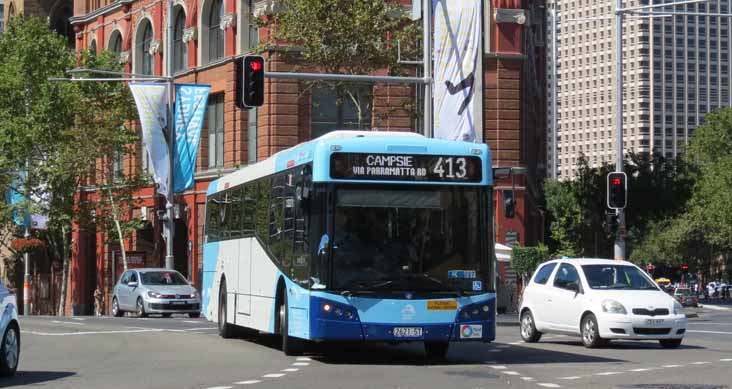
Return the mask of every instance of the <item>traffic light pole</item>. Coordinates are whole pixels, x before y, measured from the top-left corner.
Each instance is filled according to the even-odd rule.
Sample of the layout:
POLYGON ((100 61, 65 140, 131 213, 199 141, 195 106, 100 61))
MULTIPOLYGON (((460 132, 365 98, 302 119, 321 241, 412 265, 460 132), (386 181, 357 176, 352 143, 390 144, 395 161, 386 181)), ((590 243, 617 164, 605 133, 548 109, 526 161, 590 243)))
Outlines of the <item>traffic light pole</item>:
MULTIPOLYGON (((615 13, 616 21, 616 119, 616 172, 623 172, 624 157, 623 151, 623 72, 622 40, 623 26, 623 13, 619 11, 622 9, 622 0, 617 0, 615 13)), ((625 218, 624 209, 620 207, 617 211, 618 226, 616 232, 616 237, 614 247, 614 260, 625 260, 625 218)))
POLYGON ((165 265, 166 269, 174 269, 173 242, 175 231, 175 223, 173 206, 174 204, 174 183, 173 178, 174 174, 175 146, 175 116, 174 112, 175 90, 175 86, 173 74, 173 0, 167 0, 167 9, 165 45, 164 51, 166 74, 168 82, 168 117, 167 121, 169 158, 168 181, 168 189, 166 195, 167 199, 166 204, 165 231, 166 248, 165 265))

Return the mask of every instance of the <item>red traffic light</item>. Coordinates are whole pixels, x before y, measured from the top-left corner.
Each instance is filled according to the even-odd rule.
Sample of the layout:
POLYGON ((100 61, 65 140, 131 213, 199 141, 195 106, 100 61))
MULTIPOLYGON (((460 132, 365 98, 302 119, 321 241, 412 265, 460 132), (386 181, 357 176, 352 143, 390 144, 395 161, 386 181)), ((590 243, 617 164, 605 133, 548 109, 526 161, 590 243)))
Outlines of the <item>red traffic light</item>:
POLYGON ((263 68, 263 64, 262 62, 257 60, 254 60, 249 63, 249 65, 251 70, 256 72, 257 71, 261 70, 263 68))
POLYGON ((655 267, 654 266, 649 264, 649 265, 646 266, 646 269, 649 271, 653 271, 655 267))
POLYGON ((688 270, 689 266, 685 264, 681 265, 681 270, 688 270))
POLYGON ((622 179, 618 178, 611 178, 611 185, 614 186, 618 186, 622 185, 622 179))

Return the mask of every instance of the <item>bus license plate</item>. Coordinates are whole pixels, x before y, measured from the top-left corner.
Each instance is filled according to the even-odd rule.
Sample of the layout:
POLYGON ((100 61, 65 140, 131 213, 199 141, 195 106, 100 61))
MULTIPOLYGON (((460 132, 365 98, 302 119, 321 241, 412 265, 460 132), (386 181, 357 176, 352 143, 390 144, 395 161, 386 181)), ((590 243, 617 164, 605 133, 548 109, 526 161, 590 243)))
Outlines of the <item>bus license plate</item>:
POLYGON ((659 325, 664 323, 664 319, 646 319, 646 324, 649 325, 659 325))
POLYGON ((394 337, 399 338, 415 338, 422 337, 422 327, 395 327, 393 330, 394 337))

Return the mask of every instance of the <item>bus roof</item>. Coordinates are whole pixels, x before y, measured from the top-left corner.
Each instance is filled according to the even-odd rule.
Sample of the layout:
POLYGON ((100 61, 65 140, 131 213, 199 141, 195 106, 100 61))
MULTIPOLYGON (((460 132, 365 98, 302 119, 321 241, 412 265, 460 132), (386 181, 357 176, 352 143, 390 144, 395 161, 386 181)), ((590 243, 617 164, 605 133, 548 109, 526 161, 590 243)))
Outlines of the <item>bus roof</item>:
POLYGON ((313 171, 313 180, 317 182, 330 181, 327 172, 330 166, 329 157, 332 152, 439 155, 477 156, 482 159, 485 173, 481 185, 492 184, 492 172, 489 168, 491 161, 490 152, 486 144, 443 140, 425 137, 420 134, 410 132, 354 131, 334 131, 312 140, 281 151, 260 162, 250 165, 211 182, 207 191, 207 196, 232 187, 310 162, 320 166, 313 171))

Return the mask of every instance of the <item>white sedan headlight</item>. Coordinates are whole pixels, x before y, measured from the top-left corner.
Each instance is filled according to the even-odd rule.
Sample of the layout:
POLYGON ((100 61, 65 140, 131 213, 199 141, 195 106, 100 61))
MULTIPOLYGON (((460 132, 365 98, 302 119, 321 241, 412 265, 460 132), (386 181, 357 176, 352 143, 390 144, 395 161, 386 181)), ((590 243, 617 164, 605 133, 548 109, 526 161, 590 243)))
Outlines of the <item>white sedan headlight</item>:
POLYGON ((673 310, 673 314, 675 315, 679 315, 683 313, 683 308, 681 304, 679 302, 675 301, 674 300, 673 310))
POLYGON ((627 312, 624 306, 618 302, 614 300, 606 300, 602 302, 602 308, 603 312, 609 313, 620 314, 627 314, 627 312))

